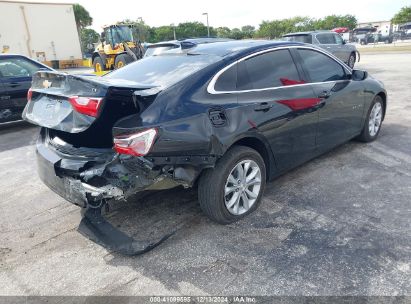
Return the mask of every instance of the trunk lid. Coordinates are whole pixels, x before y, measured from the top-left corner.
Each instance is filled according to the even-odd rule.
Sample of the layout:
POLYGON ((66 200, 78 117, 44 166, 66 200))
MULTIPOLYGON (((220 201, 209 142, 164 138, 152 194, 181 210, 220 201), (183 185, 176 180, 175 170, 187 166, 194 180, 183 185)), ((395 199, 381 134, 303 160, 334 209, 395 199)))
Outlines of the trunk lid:
POLYGON ((113 112, 115 116, 127 113, 134 114, 139 112, 138 105, 132 103, 132 94, 136 91, 150 89, 154 86, 142 85, 131 81, 84 75, 72 75, 50 71, 41 71, 33 74, 32 86, 28 95, 28 102, 23 112, 23 118, 27 121, 34 124, 51 129, 72 133, 78 133, 83 132, 90 128, 97 121, 106 119, 108 112, 113 112), (85 109, 84 103, 88 106, 94 107, 94 114, 90 114, 90 109, 85 109), (124 96, 119 101, 118 96, 124 96), (128 111, 119 108, 126 107, 128 111), (110 100, 111 95, 116 96, 110 100), (94 106, 89 103, 94 102, 94 106))

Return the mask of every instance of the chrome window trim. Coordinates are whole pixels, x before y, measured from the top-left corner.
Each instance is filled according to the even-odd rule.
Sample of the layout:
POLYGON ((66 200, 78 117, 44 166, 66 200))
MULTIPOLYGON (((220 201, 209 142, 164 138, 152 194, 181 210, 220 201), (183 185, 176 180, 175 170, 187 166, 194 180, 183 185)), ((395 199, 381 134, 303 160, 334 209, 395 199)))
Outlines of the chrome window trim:
POLYGON ((304 86, 323 83, 331 83, 345 81, 347 80, 341 80, 321 82, 312 82, 308 83, 291 85, 287 86, 281 86, 265 88, 257 89, 242 90, 228 91, 215 91, 215 85, 221 75, 227 70, 236 64, 248 59, 259 55, 277 50, 296 48, 300 48, 313 50, 321 53, 327 56, 338 63, 343 68, 346 73, 351 74, 352 70, 342 61, 331 54, 326 52, 320 48, 303 45, 298 46, 274 47, 251 54, 239 59, 234 62, 223 68, 215 74, 209 83, 207 87, 207 92, 214 95, 225 94, 236 94, 253 92, 257 92, 295 87, 304 86))

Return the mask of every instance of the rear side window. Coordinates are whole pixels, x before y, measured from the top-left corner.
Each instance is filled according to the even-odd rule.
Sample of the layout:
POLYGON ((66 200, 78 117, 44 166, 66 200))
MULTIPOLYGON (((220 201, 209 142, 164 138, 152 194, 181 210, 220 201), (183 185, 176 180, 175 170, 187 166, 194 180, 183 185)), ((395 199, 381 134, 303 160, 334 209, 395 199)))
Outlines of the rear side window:
POLYGON ((301 83, 299 75, 293 60, 288 50, 279 50, 259 55, 248 59, 239 63, 238 68, 237 86, 238 90, 262 89, 266 88, 279 87, 287 85, 301 83))
POLYGON ((340 80, 346 79, 346 74, 342 66, 337 62, 331 58, 317 51, 305 49, 297 49, 302 59, 304 67, 308 73, 310 78, 312 82, 320 82, 340 80))
POLYGON ((216 91, 234 91, 236 90, 237 76, 237 64, 235 64, 220 75, 214 87, 216 91))
POLYGON ((292 41, 306 43, 312 44, 312 36, 308 34, 304 34, 302 35, 295 35, 283 37, 285 41, 292 41))
POLYGON ((319 42, 319 43, 324 44, 336 44, 336 43, 335 39, 334 34, 330 33, 325 33, 323 34, 317 34, 316 37, 319 42))
POLYGON ((343 44, 343 38, 338 34, 334 34, 335 39, 337 44, 343 44))

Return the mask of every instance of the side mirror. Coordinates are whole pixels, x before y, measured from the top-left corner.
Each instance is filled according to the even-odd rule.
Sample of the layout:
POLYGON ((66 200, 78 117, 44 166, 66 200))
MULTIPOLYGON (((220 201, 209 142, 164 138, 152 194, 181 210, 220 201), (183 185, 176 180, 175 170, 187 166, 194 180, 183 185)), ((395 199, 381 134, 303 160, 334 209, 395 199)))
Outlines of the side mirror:
POLYGON ((368 77, 368 73, 367 71, 357 70, 353 70, 352 72, 351 79, 355 81, 361 81, 367 78, 368 77))
POLYGON ((346 40, 342 40, 342 44, 345 45, 347 43, 346 40))
POLYGON ((105 32, 102 32, 100 35, 100 41, 103 43, 105 40, 105 32))

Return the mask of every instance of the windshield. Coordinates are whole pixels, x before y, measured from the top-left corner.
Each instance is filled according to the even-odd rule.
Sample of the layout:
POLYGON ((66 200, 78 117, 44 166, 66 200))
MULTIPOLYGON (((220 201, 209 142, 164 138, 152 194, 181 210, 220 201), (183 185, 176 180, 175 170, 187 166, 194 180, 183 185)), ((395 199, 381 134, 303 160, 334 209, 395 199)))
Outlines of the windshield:
POLYGON ((288 41, 292 41, 306 43, 312 43, 312 39, 311 35, 291 35, 289 36, 283 36, 284 40, 288 41))
POLYGON ((115 44, 117 43, 133 41, 132 32, 130 27, 126 26, 116 26, 108 29, 107 30, 107 34, 109 38, 108 40, 113 42, 111 43, 115 44))
POLYGON ((222 57, 211 55, 198 55, 176 54, 172 54, 168 55, 163 55, 146 57, 140 60, 112 72, 102 77, 104 77, 134 81, 140 84, 150 86, 152 85, 164 88, 168 87, 176 83, 190 75, 220 60, 222 57))

